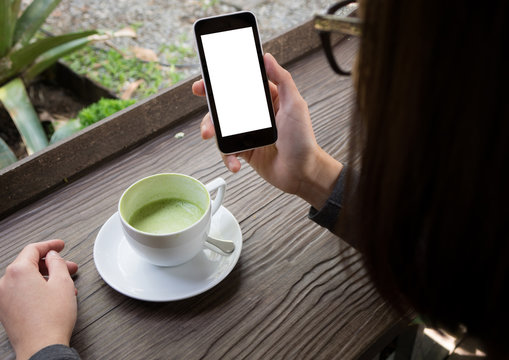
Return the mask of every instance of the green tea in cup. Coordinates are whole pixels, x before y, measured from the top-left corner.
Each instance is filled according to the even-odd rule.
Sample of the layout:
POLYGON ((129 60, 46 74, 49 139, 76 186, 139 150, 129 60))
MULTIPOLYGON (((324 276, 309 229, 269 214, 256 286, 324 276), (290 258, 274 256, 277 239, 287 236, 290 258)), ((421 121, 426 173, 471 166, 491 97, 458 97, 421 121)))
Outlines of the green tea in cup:
POLYGON ((164 198, 149 203, 136 210, 131 216, 128 223, 135 228, 141 231, 149 233, 160 234, 171 233, 180 231, 192 225, 196 222, 203 216, 204 212, 199 206, 191 202, 182 199, 170 198, 164 198))

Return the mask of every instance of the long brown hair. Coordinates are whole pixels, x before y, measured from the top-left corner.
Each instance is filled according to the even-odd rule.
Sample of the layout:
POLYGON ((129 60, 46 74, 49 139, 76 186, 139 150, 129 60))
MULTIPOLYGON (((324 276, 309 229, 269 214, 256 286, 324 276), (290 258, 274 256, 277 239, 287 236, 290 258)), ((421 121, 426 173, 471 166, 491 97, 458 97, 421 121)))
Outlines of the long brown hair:
POLYGON ((493 357, 507 356, 509 347, 505 346, 509 323, 509 197, 506 189, 509 185, 509 101, 506 89, 509 85, 509 7, 507 1, 491 1, 481 6, 465 1, 401 0, 365 0, 363 36, 360 51, 358 81, 359 114, 355 122, 357 138, 353 141, 355 154, 361 154, 361 166, 356 190, 347 203, 349 210, 347 236, 360 247, 373 280, 383 294, 401 308, 410 306, 439 325, 453 330, 465 326, 470 334, 482 340, 493 357))

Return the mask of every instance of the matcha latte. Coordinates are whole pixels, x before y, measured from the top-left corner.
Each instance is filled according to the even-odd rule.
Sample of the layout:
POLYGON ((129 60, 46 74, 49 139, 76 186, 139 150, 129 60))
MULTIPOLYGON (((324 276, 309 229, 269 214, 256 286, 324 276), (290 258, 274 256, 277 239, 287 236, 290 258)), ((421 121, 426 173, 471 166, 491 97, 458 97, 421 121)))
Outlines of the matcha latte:
POLYGON ((135 228, 141 231, 154 234, 166 234, 180 231, 192 225, 196 222, 203 216, 204 212, 200 207, 190 202, 181 199, 167 198, 158 200, 148 203, 135 211, 129 219, 128 223, 135 228))
POLYGON ((221 178, 217 178, 204 185, 198 180, 187 175, 174 173, 164 173, 149 176, 137 181, 126 189, 122 195, 118 204, 118 208, 123 232, 127 241, 133 250, 146 261, 157 266, 177 266, 190 260, 203 250, 205 243, 209 238, 209 234, 212 217, 221 206, 226 188, 226 182, 221 178), (215 197, 211 199, 210 192, 215 192, 215 197))

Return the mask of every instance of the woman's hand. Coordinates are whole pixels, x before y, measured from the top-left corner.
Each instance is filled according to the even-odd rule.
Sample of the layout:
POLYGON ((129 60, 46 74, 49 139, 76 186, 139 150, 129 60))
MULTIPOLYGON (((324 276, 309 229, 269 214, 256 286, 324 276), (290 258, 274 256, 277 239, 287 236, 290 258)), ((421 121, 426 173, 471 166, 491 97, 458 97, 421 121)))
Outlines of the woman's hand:
MULTIPOLYGON (((270 81, 270 87, 278 132, 278 139, 275 144, 232 155, 223 155, 223 160, 228 169, 233 172, 239 171, 241 166, 238 156, 243 158, 268 182, 286 192, 296 194, 317 208, 321 207, 331 193, 336 180, 343 166, 327 154, 317 144, 313 131, 307 104, 300 94, 289 72, 280 66, 271 54, 265 54, 264 59, 267 74, 270 81)), ((201 134, 204 139, 211 139, 215 133, 209 112, 201 122, 201 134)), ((203 79, 193 83, 192 92, 198 96, 205 96, 203 79)))
POLYGON ((64 248, 64 242, 60 240, 51 240, 44 242, 31 244, 25 247, 14 261, 7 268, 4 275, 0 280, 0 319, 15 351, 18 359, 27 359, 39 350, 49 345, 56 344, 62 344, 68 346, 77 316, 77 291, 72 280, 71 275, 77 272, 77 264, 62 259, 58 253, 64 248))

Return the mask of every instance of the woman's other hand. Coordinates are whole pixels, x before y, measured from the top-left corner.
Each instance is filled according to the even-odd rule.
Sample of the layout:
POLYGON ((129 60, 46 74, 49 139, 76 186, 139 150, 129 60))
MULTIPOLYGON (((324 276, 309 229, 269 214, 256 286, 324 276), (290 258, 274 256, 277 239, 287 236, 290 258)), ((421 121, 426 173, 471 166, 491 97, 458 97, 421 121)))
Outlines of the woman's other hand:
POLYGON ((43 242, 30 244, 23 249, 14 262, 7 266, 4 276, 0 280, 0 319, 15 351, 18 359, 27 359, 39 350, 49 345, 58 344, 69 346, 70 339, 77 317, 77 291, 72 280, 71 275, 77 272, 77 264, 62 259, 58 253, 64 248, 64 242, 60 240, 51 240, 43 242))

